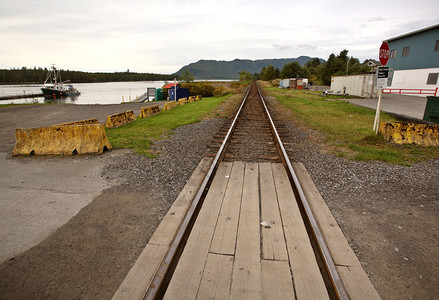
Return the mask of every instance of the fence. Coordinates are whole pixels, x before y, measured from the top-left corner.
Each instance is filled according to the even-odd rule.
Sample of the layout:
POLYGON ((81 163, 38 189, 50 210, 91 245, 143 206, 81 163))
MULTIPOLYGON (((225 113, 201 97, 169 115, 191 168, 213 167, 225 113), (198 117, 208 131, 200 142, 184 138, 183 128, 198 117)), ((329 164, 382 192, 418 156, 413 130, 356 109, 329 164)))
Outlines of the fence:
POLYGON ((391 94, 410 95, 430 95, 437 96, 438 94, 438 89, 437 87, 434 89, 403 89, 387 88, 383 89, 382 92, 384 94, 391 94))

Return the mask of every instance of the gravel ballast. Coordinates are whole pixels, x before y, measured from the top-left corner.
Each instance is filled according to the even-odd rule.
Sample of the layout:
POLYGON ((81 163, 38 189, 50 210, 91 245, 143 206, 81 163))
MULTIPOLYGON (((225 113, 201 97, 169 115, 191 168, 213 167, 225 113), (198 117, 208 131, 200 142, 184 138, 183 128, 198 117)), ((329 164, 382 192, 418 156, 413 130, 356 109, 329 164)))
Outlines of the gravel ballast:
MULTIPOLYGON (((121 283, 157 226, 212 143, 212 138, 227 120, 212 119, 178 128, 170 138, 155 143, 154 149, 159 155, 154 159, 135 154, 130 150, 115 150, 90 159, 102 159, 106 163, 101 176, 111 182, 119 181, 119 185, 107 189, 67 223, 39 245, 0 265, 0 299, 21 299, 25 298, 42 299, 109 299, 121 283)), ((353 161, 327 154, 309 138, 316 134, 312 131, 298 127, 291 121, 282 121, 281 137, 285 143, 291 160, 304 164, 347 238, 383 299, 426 299, 439 297, 439 260, 437 253, 439 242, 439 189, 437 183, 439 176, 439 160, 431 160, 408 167, 377 162, 365 162, 353 161)))

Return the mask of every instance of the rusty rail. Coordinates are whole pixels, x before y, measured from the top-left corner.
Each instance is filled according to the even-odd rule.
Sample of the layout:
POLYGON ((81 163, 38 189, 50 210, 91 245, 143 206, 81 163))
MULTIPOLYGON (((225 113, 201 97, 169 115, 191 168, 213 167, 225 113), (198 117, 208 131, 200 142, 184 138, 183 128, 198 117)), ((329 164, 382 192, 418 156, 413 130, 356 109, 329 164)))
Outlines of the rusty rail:
POLYGON ((293 168, 289 158, 278 133, 258 86, 257 85, 258 92, 265 110, 266 115, 269 120, 274 137, 275 135, 276 142, 282 154, 281 157, 283 163, 286 169, 287 173, 296 195, 300 202, 300 204, 304 211, 305 220, 309 225, 313 235, 317 243, 318 249, 321 254, 324 264, 327 270, 335 291, 337 295, 338 299, 349 299, 349 297, 341 279, 331 255, 324 239, 316 220, 293 168))
MULTIPOLYGON (((239 117, 252 87, 249 86, 243 101, 209 169, 196 195, 171 244, 167 253, 149 287, 144 298, 145 299, 159 299, 163 297, 173 272, 177 264, 193 225, 197 217, 203 201, 215 174, 217 168, 225 153, 227 146, 234 131, 239 117)), ((267 117, 281 155, 281 159, 285 167, 296 194, 299 199, 301 205, 304 209, 306 216, 306 220, 312 229, 312 232, 317 244, 335 291, 339 299, 350 299, 345 289, 323 237, 306 198, 283 145, 277 131, 258 86, 254 83, 256 87, 267 117)))
POLYGON ((180 256, 188 235, 189 235, 202 204, 202 203, 212 181, 219 163, 223 157, 228 143, 236 126, 237 120, 248 97, 251 87, 248 87, 245 97, 229 129, 227 134, 208 171, 197 193, 170 246, 168 251, 155 276, 144 298, 145 299, 157 299, 163 297, 170 279, 168 275, 172 273, 175 268, 176 262, 180 256))

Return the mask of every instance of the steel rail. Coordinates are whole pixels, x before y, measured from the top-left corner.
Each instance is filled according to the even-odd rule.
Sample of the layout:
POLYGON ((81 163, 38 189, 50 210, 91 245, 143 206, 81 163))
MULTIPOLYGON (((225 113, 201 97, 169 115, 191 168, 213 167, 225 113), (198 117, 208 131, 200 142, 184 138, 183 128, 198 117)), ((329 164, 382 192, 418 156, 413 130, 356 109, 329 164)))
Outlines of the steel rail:
POLYGON ((175 267, 177 257, 178 259, 186 242, 185 240, 190 232, 197 216, 205 196, 206 195, 220 161, 221 161, 225 154, 226 147, 236 126, 237 120, 247 99, 253 85, 250 85, 242 103, 239 108, 231 125, 212 163, 185 216, 164 258, 145 295, 144 298, 149 300, 156 299, 163 297, 170 279, 168 277, 175 267))
POLYGON ((290 160, 281 140, 275 126, 258 86, 256 85, 258 93, 265 110, 266 115, 269 120, 270 126, 278 146, 282 154, 281 159, 286 167, 288 176, 294 187, 300 202, 305 211, 305 215, 310 226, 320 252, 324 263, 329 275, 338 298, 342 300, 350 299, 338 272, 334 262, 312 211, 297 177, 297 176, 291 164, 290 160))
MULTIPOLYGON (((170 246, 143 299, 157 299, 163 297, 170 280, 173 271, 184 247, 188 236, 194 223, 206 194, 212 181, 219 163, 225 155, 225 151, 235 128, 239 116, 251 90, 252 85, 250 85, 235 117, 207 173, 176 234, 170 246)), ((275 126, 258 86, 255 84, 276 142, 282 155, 281 159, 287 170, 287 173, 294 187, 296 193, 305 211, 306 217, 318 246, 330 278, 338 298, 344 300, 349 298, 334 263, 311 209, 298 180, 275 126)))

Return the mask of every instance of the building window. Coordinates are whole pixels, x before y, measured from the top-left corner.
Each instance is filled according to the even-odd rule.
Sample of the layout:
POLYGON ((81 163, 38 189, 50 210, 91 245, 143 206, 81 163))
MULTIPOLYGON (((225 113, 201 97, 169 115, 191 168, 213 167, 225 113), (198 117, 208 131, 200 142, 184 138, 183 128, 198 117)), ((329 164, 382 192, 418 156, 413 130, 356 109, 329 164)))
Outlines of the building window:
POLYGON ((406 46, 408 47, 404 47, 403 50, 402 56, 404 57, 405 56, 409 56, 410 46, 406 46))
POLYGON ((390 51, 390 58, 392 58, 396 57, 397 50, 395 49, 394 49, 390 51))
POLYGON ((427 85, 436 85, 438 81, 438 77, 439 73, 430 73, 428 74, 427 85))
POLYGON ((439 40, 436 41, 434 52, 435 51, 439 51, 439 40))

